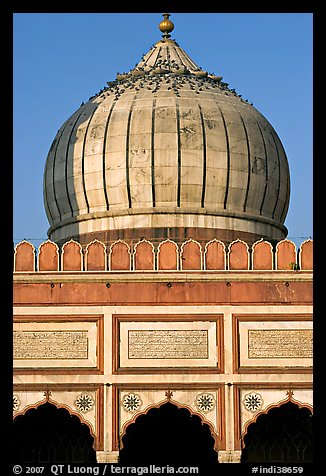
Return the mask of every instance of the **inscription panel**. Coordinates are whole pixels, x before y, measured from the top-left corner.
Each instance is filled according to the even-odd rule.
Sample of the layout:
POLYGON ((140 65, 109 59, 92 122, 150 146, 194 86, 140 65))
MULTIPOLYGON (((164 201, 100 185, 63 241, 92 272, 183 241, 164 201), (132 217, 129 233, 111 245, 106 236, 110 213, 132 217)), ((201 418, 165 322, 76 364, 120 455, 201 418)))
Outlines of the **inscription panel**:
POLYGON ((313 334, 312 330, 307 329, 305 330, 275 330, 248 330, 248 352, 249 358, 312 358, 312 346, 313 334))
POLYGON ((149 330, 147 331, 141 330, 128 331, 128 347, 129 359, 208 359, 208 330, 149 330))
POLYGON ((257 367, 289 367, 312 367, 313 347, 313 340, 312 321, 308 318, 301 320, 291 320, 282 319, 270 321, 264 319, 248 320, 248 318, 238 320, 239 360, 240 368, 257 367))
POLYGON ((44 369, 57 368, 61 370, 65 368, 97 368, 99 364, 98 334, 99 328, 97 321, 93 320, 87 321, 65 321, 57 318, 52 321, 29 321, 19 322, 18 320, 14 322, 13 337, 13 356, 15 369, 31 369, 35 368, 44 369))
POLYGON ((18 360, 33 359, 88 359, 88 331, 14 331, 13 336, 13 358, 18 360))
POLYGON ((188 319, 175 321, 144 321, 130 319, 119 321, 118 358, 117 368, 123 368, 134 369, 138 367, 147 368, 176 367, 218 367, 218 353, 217 344, 218 340, 217 321, 192 321, 188 319))

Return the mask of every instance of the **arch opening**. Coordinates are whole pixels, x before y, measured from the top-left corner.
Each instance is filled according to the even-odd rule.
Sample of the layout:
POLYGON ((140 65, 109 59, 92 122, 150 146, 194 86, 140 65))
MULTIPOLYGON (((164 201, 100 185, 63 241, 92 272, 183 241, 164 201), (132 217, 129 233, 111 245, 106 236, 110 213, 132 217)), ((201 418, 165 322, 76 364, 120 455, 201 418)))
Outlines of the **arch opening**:
POLYGON ((58 408, 52 404, 47 402, 40 405, 36 408, 29 409, 24 415, 18 415, 13 422, 13 454, 16 462, 37 464, 48 463, 96 463, 96 453, 93 447, 94 440, 87 425, 81 422, 79 418, 75 415, 70 414, 69 411, 63 408, 58 408))
POLYGON ((308 408, 300 407, 290 401, 280 406, 272 408, 266 413, 258 416, 257 420, 249 425, 247 432, 243 439, 244 447, 241 458, 241 462, 302 463, 308 463, 313 461, 312 420, 312 414, 308 408))
POLYGON ((213 469, 218 462, 218 455, 214 448, 214 440, 208 424, 204 423, 200 417, 191 413, 187 408, 180 408, 172 403, 168 402, 158 407, 152 408, 145 414, 138 416, 134 422, 128 426, 122 440, 123 446, 120 452, 120 463, 128 465, 159 464, 163 465, 186 466, 192 465, 209 467, 213 469))

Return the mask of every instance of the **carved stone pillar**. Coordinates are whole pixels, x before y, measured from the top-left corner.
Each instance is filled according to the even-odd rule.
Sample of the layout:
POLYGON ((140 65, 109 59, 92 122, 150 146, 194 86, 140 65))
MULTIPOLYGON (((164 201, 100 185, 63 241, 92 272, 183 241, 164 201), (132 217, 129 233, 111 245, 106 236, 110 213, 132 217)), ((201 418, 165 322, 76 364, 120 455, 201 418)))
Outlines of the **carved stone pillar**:
POLYGON ((118 463, 119 461, 119 452, 117 451, 97 451, 96 454, 96 458, 98 463, 118 463))
POLYGON ((233 450, 221 451, 222 450, 218 451, 218 461, 221 463, 240 463, 241 459, 241 450, 233 450))

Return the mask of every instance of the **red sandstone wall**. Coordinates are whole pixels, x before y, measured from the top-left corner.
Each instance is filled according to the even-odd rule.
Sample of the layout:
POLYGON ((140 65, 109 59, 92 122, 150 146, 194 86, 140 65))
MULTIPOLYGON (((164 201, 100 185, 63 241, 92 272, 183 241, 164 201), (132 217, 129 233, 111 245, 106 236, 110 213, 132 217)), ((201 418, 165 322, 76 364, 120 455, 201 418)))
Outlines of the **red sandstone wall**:
POLYGON ((165 240, 156 247, 150 242, 146 240, 141 240, 132 247, 120 239, 107 246, 96 239, 85 247, 73 240, 69 240, 60 248, 49 240, 40 245, 37 252, 32 244, 24 240, 15 246, 14 253, 14 272, 64 271, 120 271, 169 270, 192 271, 237 270, 241 271, 250 270, 284 270, 288 271, 313 270, 313 240, 307 240, 302 243, 298 250, 293 242, 286 239, 278 242, 274 249, 268 241, 260 240, 250 246, 242 240, 236 240, 227 246, 220 241, 215 239, 210 241, 203 246, 193 239, 189 239, 180 246, 171 240, 165 240))

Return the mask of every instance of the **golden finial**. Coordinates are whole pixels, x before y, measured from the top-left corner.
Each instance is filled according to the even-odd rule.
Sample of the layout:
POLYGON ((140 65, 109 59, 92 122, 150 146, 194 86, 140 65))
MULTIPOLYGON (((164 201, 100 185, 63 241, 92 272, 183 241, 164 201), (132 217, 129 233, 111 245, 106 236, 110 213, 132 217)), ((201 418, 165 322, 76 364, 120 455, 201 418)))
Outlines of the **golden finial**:
POLYGON ((170 14, 168 13, 163 13, 162 15, 164 18, 165 19, 161 21, 159 25, 159 28, 163 34, 162 36, 164 39, 168 38, 172 35, 168 34, 173 31, 174 27, 173 21, 169 20, 170 14))

